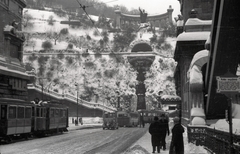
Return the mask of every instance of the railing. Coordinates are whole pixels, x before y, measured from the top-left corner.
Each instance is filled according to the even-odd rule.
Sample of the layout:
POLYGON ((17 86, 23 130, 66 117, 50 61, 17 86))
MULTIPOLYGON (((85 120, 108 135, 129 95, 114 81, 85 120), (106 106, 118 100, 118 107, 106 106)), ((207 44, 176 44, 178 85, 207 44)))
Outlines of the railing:
MULTIPOLYGON (((218 130, 214 128, 206 126, 189 126, 191 125, 187 126, 188 140, 188 142, 195 143, 193 144, 204 146, 209 152, 219 154, 230 154, 230 151, 230 145, 229 147, 230 140, 229 133, 224 131, 218 130)), ((233 134, 233 153, 231 153, 232 154, 239 154, 240 152, 240 135, 233 134)))
MULTIPOLYGON (((111 111, 115 111, 116 109, 106 106, 105 106, 101 104, 90 102, 86 102, 88 101, 83 100, 80 98, 78 98, 79 102, 79 104, 80 104, 86 107, 91 108, 98 108, 104 110, 111 111)), ((51 91, 47 92, 43 91, 44 94, 49 95, 50 95, 59 99, 67 99, 71 101, 75 102, 77 101, 77 97, 70 94, 60 94, 54 91, 51 91)), ((33 88, 39 91, 40 92, 42 92, 42 87, 39 85, 28 84, 28 88, 34 89, 33 88)))

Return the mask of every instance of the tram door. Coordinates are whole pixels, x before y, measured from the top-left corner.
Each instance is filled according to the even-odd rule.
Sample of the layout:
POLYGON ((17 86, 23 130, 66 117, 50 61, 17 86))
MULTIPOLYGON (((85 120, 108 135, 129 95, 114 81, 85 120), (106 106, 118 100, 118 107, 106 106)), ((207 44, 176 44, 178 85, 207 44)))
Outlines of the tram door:
POLYGON ((1 117, 0 120, 6 120, 7 118, 7 105, 2 105, 0 106, 1 110, 0 108, 0 113, 1 117))
POLYGON ((0 105, 0 135, 2 133, 6 133, 7 127, 7 105, 0 105))

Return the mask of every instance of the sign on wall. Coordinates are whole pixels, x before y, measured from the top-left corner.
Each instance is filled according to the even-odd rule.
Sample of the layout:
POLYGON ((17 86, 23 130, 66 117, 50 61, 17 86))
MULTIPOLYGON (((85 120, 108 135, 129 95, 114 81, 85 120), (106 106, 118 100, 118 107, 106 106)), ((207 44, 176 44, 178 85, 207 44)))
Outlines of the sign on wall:
POLYGON ((218 76, 216 77, 217 81, 217 93, 223 93, 221 94, 228 93, 240 93, 240 77, 222 77, 218 76))

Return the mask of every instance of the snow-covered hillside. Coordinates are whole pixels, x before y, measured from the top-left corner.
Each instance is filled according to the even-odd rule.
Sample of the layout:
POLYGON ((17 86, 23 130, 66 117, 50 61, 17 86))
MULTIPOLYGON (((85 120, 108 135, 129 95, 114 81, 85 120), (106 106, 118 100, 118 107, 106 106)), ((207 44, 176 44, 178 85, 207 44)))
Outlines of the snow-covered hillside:
MULTIPOLYGON (((136 100, 135 87, 137 83, 136 79, 137 73, 130 65, 126 57, 115 57, 115 60, 106 56, 102 55, 101 58, 97 58, 91 55, 93 46, 99 45, 99 40, 104 38, 98 34, 104 30, 95 28, 97 27, 88 28, 81 26, 70 26, 66 24, 61 24, 60 21, 68 21, 68 16, 66 15, 60 17, 49 9, 48 11, 29 9, 24 9, 24 19, 26 24, 27 17, 31 14, 31 18, 28 22, 28 26, 23 26, 23 31, 27 37, 24 47, 24 53, 52 52, 57 54, 50 56, 42 55, 25 54, 23 58, 25 64, 31 65, 34 69, 37 75, 42 77, 46 77, 49 80, 43 81, 46 88, 61 93, 68 93, 72 95, 76 95, 76 84, 80 85, 79 90, 82 95, 88 95, 92 99, 89 101, 96 101, 103 102, 107 97, 109 104, 115 102, 119 92, 122 97, 121 101, 125 102, 126 107, 131 104, 131 106, 136 107, 136 100), (47 40, 53 44, 52 49, 43 49, 42 43, 47 40), (74 44, 70 51, 78 55, 60 55, 68 49, 69 44, 74 44), (54 32, 58 34, 63 29, 68 29, 68 34, 63 36, 54 36, 54 32), (82 56, 85 54, 87 49, 91 56, 82 56), (55 40, 53 38, 55 37, 60 37, 55 40), (118 87, 116 83, 121 84, 118 87), (52 20, 52 24, 48 23, 52 20)), ((147 95, 147 103, 151 106, 152 100, 157 94, 159 90, 165 92, 162 94, 175 94, 175 86, 173 80, 173 74, 175 67, 175 61, 171 58, 161 58, 160 56, 156 56, 154 63, 147 74, 152 77, 146 79, 147 95)), ((167 38, 166 41, 173 47, 167 51, 162 50, 162 53, 168 54, 167 56, 171 55, 175 46, 176 38, 167 38)), ((152 32, 143 32, 142 39, 148 40, 153 36, 152 32)), ((113 39, 113 33, 108 33, 108 44, 111 44, 113 39)), ((97 16, 91 16, 92 19, 97 20, 97 16)))

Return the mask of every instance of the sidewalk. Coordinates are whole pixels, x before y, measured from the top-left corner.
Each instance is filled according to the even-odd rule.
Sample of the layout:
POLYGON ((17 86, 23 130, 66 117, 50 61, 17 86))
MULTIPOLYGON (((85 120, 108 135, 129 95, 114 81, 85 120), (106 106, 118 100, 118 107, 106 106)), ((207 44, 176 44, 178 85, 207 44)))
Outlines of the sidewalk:
MULTIPOLYGON (((122 154, 150 154, 152 153, 151 136, 149 132, 148 131, 137 141, 128 149, 122 154)), ((184 141, 184 153, 187 154, 208 154, 210 153, 201 146, 197 146, 191 143, 188 143, 187 134, 187 130, 185 127, 185 131, 183 135, 184 141)), ((161 148, 160 153, 163 154, 169 154, 169 149, 172 137, 172 133, 170 133, 170 135, 166 137, 166 149, 164 152, 161 148)), ((173 125, 173 124, 171 121, 169 124, 170 132, 171 132, 173 125)), ((147 129, 149 128, 149 125, 146 125, 147 129)), ((157 153, 156 151, 155 153, 157 153)))
POLYGON ((93 124, 82 124, 84 125, 79 124, 76 126, 75 124, 69 123, 69 127, 67 128, 69 132, 70 131, 74 130, 87 129, 102 128, 102 124, 101 123, 93 124))
MULTIPOLYGON (((151 136, 149 132, 147 131, 145 135, 142 136, 144 137, 142 137, 129 148, 129 149, 135 149, 134 152, 134 153, 143 154, 148 154, 152 153, 151 136), (140 150, 137 150, 138 149, 140 150)), ((166 148, 167 148, 164 152, 161 148, 160 153, 163 154, 169 154, 169 148, 171 140, 171 133, 170 135, 166 137, 166 148)), ((133 152, 132 150, 129 150, 131 151, 125 153, 125 154, 129 154, 133 152)), ((149 126, 150 125, 145 126, 148 128, 149 126)), ((157 153, 156 151, 155 153, 157 153)))

